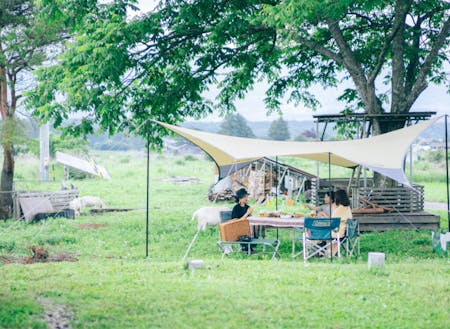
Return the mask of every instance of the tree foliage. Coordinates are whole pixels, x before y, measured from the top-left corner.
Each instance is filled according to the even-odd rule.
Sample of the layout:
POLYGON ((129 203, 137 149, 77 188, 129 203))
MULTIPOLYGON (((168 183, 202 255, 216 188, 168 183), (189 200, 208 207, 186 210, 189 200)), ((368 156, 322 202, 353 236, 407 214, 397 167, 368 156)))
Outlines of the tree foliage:
MULTIPOLYGON (((450 3, 444 0, 372 0, 335 1, 327 0, 194 0, 163 0, 154 11, 131 19, 127 19, 127 8, 133 5, 133 1, 118 0, 108 3, 97 4, 91 12, 80 18, 76 35, 56 65, 38 70, 39 86, 30 94, 29 103, 41 117, 55 119, 55 125, 61 125, 74 112, 82 119, 66 126, 71 134, 91 134, 96 124, 111 133, 127 128, 143 135, 149 134, 153 143, 160 144, 159 137, 166 132, 148 118, 174 123, 190 118, 199 118, 216 110, 226 113, 234 110, 234 102, 242 97, 262 78, 270 83, 265 100, 269 112, 280 109, 280 99, 287 97, 290 102, 316 108, 319 101, 308 91, 312 85, 335 86, 343 80, 351 80, 355 87, 346 89, 339 99, 347 104, 346 112, 364 111, 371 114, 390 113, 406 113, 430 83, 442 84, 450 82, 442 66, 449 58, 450 3), (215 99, 205 99, 204 95, 213 85, 220 91, 215 99)), ((375 121, 376 132, 397 128, 394 124, 382 127, 375 121)), ((73 4, 75 0, 59 0, 58 4, 73 4)))
POLYGON ((221 134, 233 136, 254 138, 255 136, 252 130, 248 125, 246 119, 238 113, 236 114, 232 114, 228 115, 220 125, 219 133, 221 134))
POLYGON ((272 122, 269 128, 268 135, 269 138, 273 140, 277 140, 282 141, 287 140, 290 138, 290 134, 288 125, 286 121, 280 116, 279 119, 276 120, 272 122))

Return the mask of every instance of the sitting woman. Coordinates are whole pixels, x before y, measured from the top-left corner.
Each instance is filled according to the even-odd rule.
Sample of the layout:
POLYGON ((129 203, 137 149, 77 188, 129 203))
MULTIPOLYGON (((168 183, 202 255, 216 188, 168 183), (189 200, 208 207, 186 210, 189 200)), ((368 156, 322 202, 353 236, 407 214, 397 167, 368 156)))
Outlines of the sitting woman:
POLYGON ((328 191, 324 196, 324 202, 321 206, 315 207, 314 205, 306 204, 304 206, 309 209, 315 211, 316 211, 317 217, 330 217, 330 207, 331 209, 331 214, 336 207, 334 191, 328 191))
POLYGON ((237 204, 233 207, 232 212, 232 219, 245 219, 249 216, 250 216, 253 210, 254 209, 247 204, 248 198, 248 193, 245 188, 240 188, 236 193, 235 199, 237 204))
MULTIPOLYGON (((247 204, 248 198, 248 193, 245 188, 240 188, 236 193, 235 199, 237 204, 233 207, 232 212, 232 220, 243 219, 245 219, 252 214, 253 208, 251 207, 247 204)), ((244 252, 248 252, 249 245, 251 249, 250 252, 253 252, 253 247, 256 245, 252 244, 250 245, 248 244, 244 243, 240 245, 242 246, 241 247, 244 252)))
MULTIPOLYGON (((339 218, 341 219, 338 233, 333 233, 333 237, 337 237, 338 235, 341 240, 345 236, 346 232, 346 224, 347 220, 353 218, 352 213, 350 206, 350 202, 347 194, 345 190, 339 190, 335 192, 335 198, 336 208, 333 210, 332 215, 333 218, 339 218)), ((333 254, 337 253, 337 244, 333 244, 333 254)))

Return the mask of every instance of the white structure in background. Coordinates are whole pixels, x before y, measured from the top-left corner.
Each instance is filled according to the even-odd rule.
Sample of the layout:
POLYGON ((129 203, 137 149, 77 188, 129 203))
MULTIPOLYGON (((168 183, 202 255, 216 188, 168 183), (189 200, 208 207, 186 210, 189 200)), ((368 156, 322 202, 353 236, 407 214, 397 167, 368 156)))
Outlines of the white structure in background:
POLYGON ((47 123, 40 127, 40 173, 41 181, 48 181, 49 179, 49 159, 50 161, 49 154, 49 124, 47 123))
POLYGON ((227 189, 232 189, 232 180, 231 176, 228 176, 218 181, 219 174, 215 175, 215 180, 217 183, 213 186, 212 191, 215 193, 219 193, 224 191, 227 189))
POLYGON ((65 153, 60 152, 56 152, 56 161, 66 166, 71 167, 78 170, 83 171, 95 176, 106 179, 111 179, 109 174, 105 168, 97 164, 93 161, 87 161, 65 153))

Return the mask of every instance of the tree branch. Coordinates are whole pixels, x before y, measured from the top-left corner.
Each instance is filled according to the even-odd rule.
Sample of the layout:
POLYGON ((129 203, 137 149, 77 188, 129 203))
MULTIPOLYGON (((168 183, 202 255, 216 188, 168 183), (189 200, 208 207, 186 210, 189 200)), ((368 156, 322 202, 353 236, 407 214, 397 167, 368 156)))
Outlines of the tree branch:
POLYGON ((410 93, 413 86, 415 82, 415 73, 419 64, 420 40, 422 33, 422 31, 420 27, 423 21, 421 16, 419 16, 412 30, 413 34, 411 49, 412 49, 412 53, 411 58, 406 68, 405 85, 405 93, 410 93))
MULTIPOLYGON (((403 33, 405 25, 405 18, 408 11, 411 5, 411 0, 409 0, 406 5, 403 0, 398 0, 394 16, 394 20, 390 35, 386 39, 380 52, 377 59, 376 64, 373 70, 370 74, 368 78, 368 83, 370 84, 374 82, 380 71, 385 61, 385 57, 391 43, 394 37, 399 37, 400 42, 400 34, 403 40, 403 33)), ((404 55, 402 51, 400 55, 404 55)))
POLYGON ((369 99, 367 96, 367 80, 363 69, 360 62, 358 61, 346 40, 345 39, 339 26, 338 21, 327 18, 326 21, 332 35, 337 44, 339 49, 342 54, 343 64, 346 68, 350 74, 356 86, 360 91, 359 93, 363 100, 366 105, 368 105, 369 99))
POLYGON ((324 56, 331 59, 335 61, 339 64, 343 66, 344 66, 344 63, 343 59, 340 55, 325 47, 312 40, 302 37, 297 37, 297 40, 302 44, 324 56))
POLYGON ((404 55, 405 51, 405 23, 406 15, 411 5, 411 1, 406 2, 403 0, 397 0, 396 2, 394 14, 394 24, 398 25, 394 26, 392 32, 392 70, 391 93, 392 97, 391 104, 391 113, 396 113, 400 111, 405 97, 404 87, 405 75, 404 55))
POLYGON ((446 40, 450 38, 450 16, 445 22, 434 43, 429 53, 421 67, 414 85, 406 100, 406 104, 405 108, 409 109, 421 93, 428 85, 426 80, 427 76, 431 71, 432 65, 435 61, 439 53, 439 51, 446 41, 446 40))

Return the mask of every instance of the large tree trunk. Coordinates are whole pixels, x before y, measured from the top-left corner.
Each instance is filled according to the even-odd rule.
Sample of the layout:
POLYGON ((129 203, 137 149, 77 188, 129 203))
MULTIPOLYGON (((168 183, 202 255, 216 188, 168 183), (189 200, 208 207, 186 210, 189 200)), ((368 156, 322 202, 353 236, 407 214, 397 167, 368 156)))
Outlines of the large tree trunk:
MULTIPOLYGON (((10 123, 14 114, 14 109, 8 107, 7 78, 5 66, 0 66, 0 111, 2 122, 2 127, 1 131, 0 142, 3 148, 3 164, 0 181, 0 218, 5 219, 11 217, 12 211, 12 194, 14 171, 14 161, 13 148, 10 123)), ((3 51, 0 43, 0 51, 3 55, 3 51)))
POLYGON ((12 213, 13 205, 12 192, 13 187, 14 167, 14 161, 13 150, 12 145, 7 145, 3 144, 3 155, 4 157, 0 185, 0 219, 6 219, 11 217, 12 213))
POLYGON ((387 133, 395 130, 400 129, 405 127, 406 120, 404 119, 399 119, 401 118, 394 120, 384 120, 374 119, 373 126, 374 130, 373 131, 373 135, 377 135, 387 133))

